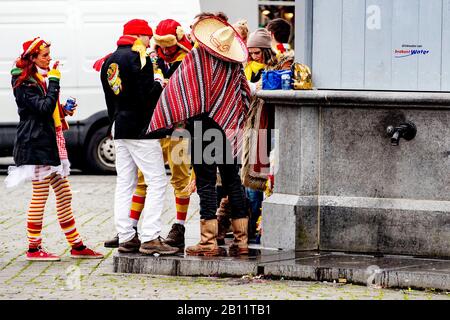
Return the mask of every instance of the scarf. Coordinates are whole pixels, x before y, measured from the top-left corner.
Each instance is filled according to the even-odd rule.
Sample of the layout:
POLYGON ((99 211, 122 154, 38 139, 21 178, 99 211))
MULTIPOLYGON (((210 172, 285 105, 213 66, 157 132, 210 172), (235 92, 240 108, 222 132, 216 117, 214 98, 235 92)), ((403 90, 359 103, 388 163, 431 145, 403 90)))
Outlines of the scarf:
POLYGON ((258 74, 258 72, 266 67, 265 64, 257 62, 258 61, 250 61, 245 68, 245 75, 247 79, 248 80, 250 81, 252 77, 252 74, 258 74))
POLYGON ((165 62, 170 63, 172 63, 183 60, 186 54, 186 52, 182 49, 177 46, 179 49, 172 53, 170 53, 159 46, 156 46, 156 51, 158 56, 162 58, 165 62))
MULTIPOLYGON (((140 39, 139 40, 136 36, 126 35, 122 35, 117 42, 117 46, 119 46, 132 45, 132 46, 131 50, 139 53, 140 57, 141 66, 141 70, 146 64, 146 56, 147 58, 146 49, 147 49, 140 39)), ((100 72, 103 64, 112 54, 113 53, 110 53, 105 56, 104 57, 99 59, 94 63, 93 67, 96 71, 100 72)))
POLYGON ((289 49, 290 51, 290 45, 288 43, 282 44, 283 43, 278 43, 276 47, 276 50, 275 51, 279 54, 286 53, 289 49))
POLYGON ((223 61, 211 55, 202 47, 192 49, 172 76, 170 81, 163 92, 158 102, 152 117, 147 133, 163 128, 168 128, 179 122, 186 120, 194 116, 206 113, 223 128, 227 137, 231 142, 234 157, 238 154, 242 145, 242 131, 244 124, 244 120, 250 104, 250 89, 242 69, 242 64, 223 61))
POLYGON ((39 74, 43 76, 44 78, 47 77, 48 73, 51 70, 47 69, 43 69, 41 68, 36 65, 37 70, 39 74))

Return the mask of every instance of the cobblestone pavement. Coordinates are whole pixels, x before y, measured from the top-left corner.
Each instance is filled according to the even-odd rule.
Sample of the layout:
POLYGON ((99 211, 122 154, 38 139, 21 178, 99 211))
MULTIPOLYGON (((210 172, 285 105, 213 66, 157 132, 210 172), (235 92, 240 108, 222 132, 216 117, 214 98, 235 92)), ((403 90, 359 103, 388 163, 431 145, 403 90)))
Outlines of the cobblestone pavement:
MULTIPOLYGON (((0 261, 0 299, 276 299, 397 299, 401 300, 450 299, 448 294, 442 293, 401 290, 376 289, 348 284, 344 285, 328 283, 274 280, 247 277, 239 278, 205 278, 118 274, 112 272, 112 249, 103 248, 103 241, 115 234, 113 223, 113 196, 115 185, 115 176, 95 176, 71 175, 70 180, 74 196, 73 205, 77 227, 86 244, 105 254, 104 260, 74 260, 69 257, 69 249, 56 219, 53 192, 49 197, 44 218, 43 243, 47 249, 62 256, 62 262, 30 262, 25 260, 26 240, 26 211, 31 195, 31 185, 27 185, 20 189, 7 190, 3 183, 5 176, 3 172, 0 178, 0 232, 1 238, 0 261)), ((186 227, 187 245, 197 243, 199 235, 198 197, 195 193, 192 198, 186 227)), ((174 218, 175 209, 171 186, 167 191, 166 207, 163 217, 164 228, 162 235, 166 235, 174 218)))

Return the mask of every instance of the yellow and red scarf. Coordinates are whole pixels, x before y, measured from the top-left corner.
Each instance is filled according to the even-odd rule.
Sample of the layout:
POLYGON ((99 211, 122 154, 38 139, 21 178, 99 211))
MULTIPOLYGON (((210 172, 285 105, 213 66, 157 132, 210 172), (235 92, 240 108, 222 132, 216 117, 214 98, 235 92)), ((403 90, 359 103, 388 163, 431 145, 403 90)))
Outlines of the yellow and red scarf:
POLYGON ((258 72, 266 67, 266 65, 262 63, 260 63, 256 61, 250 61, 246 66, 244 71, 246 76, 247 80, 251 80, 252 76, 252 74, 258 74, 258 72))
MULTIPOLYGON (((138 52, 140 56, 141 68, 142 69, 146 64, 146 59, 147 55, 146 50, 147 49, 140 39, 139 40, 136 36, 128 35, 122 35, 117 42, 117 46, 133 45, 132 46, 132 51, 138 52)), ((113 53, 110 53, 105 56, 104 57, 99 59, 94 63, 93 67, 96 71, 100 71, 103 64, 112 54, 113 53)))
POLYGON ((163 48, 159 46, 156 46, 156 51, 158 56, 162 58, 165 62, 169 63, 173 63, 178 61, 182 61, 186 55, 187 54, 184 50, 177 46, 172 46, 175 50, 172 52, 166 48, 163 48))

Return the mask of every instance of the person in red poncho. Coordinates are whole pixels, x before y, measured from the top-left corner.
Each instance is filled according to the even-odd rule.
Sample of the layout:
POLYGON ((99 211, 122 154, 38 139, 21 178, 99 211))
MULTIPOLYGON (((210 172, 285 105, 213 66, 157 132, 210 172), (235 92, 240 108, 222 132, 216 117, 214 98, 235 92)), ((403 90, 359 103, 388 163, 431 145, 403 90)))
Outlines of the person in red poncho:
POLYGON ((200 200, 200 227, 201 239, 198 244, 186 248, 186 255, 218 256, 226 253, 217 245, 218 224, 216 216, 217 205, 216 198, 216 173, 218 167, 221 174, 223 186, 229 197, 234 238, 229 250, 230 255, 248 255, 248 216, 245 204, 245 198, 236 162, 236 157, 242 147, 242 130, 250 101, 250 89, 244 74, 242 63, 247 61, 248 55, 246 45, 231 25, 215 16, 198 20, 193 27, 193 35, 200 46, 193 49, 173 75, 161 96, 151 120, 148 133, 163 128, 171 127, 187 120, 186 129, 191 133, 191 161, 196 177, 196 185, 200 200), (207 135, 215 137, 213 143, 209 143, 207 135))

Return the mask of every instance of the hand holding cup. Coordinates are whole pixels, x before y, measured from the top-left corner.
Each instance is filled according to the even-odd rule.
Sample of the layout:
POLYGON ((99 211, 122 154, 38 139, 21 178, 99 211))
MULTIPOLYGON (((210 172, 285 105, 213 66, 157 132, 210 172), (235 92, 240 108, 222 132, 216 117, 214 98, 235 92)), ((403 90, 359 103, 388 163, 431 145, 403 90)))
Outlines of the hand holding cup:
POLYGON ((76 99, 73 97, 69 97, 63 107, 67 115, 68 115, 72 116, 74 113, 77 107, 76 99))

